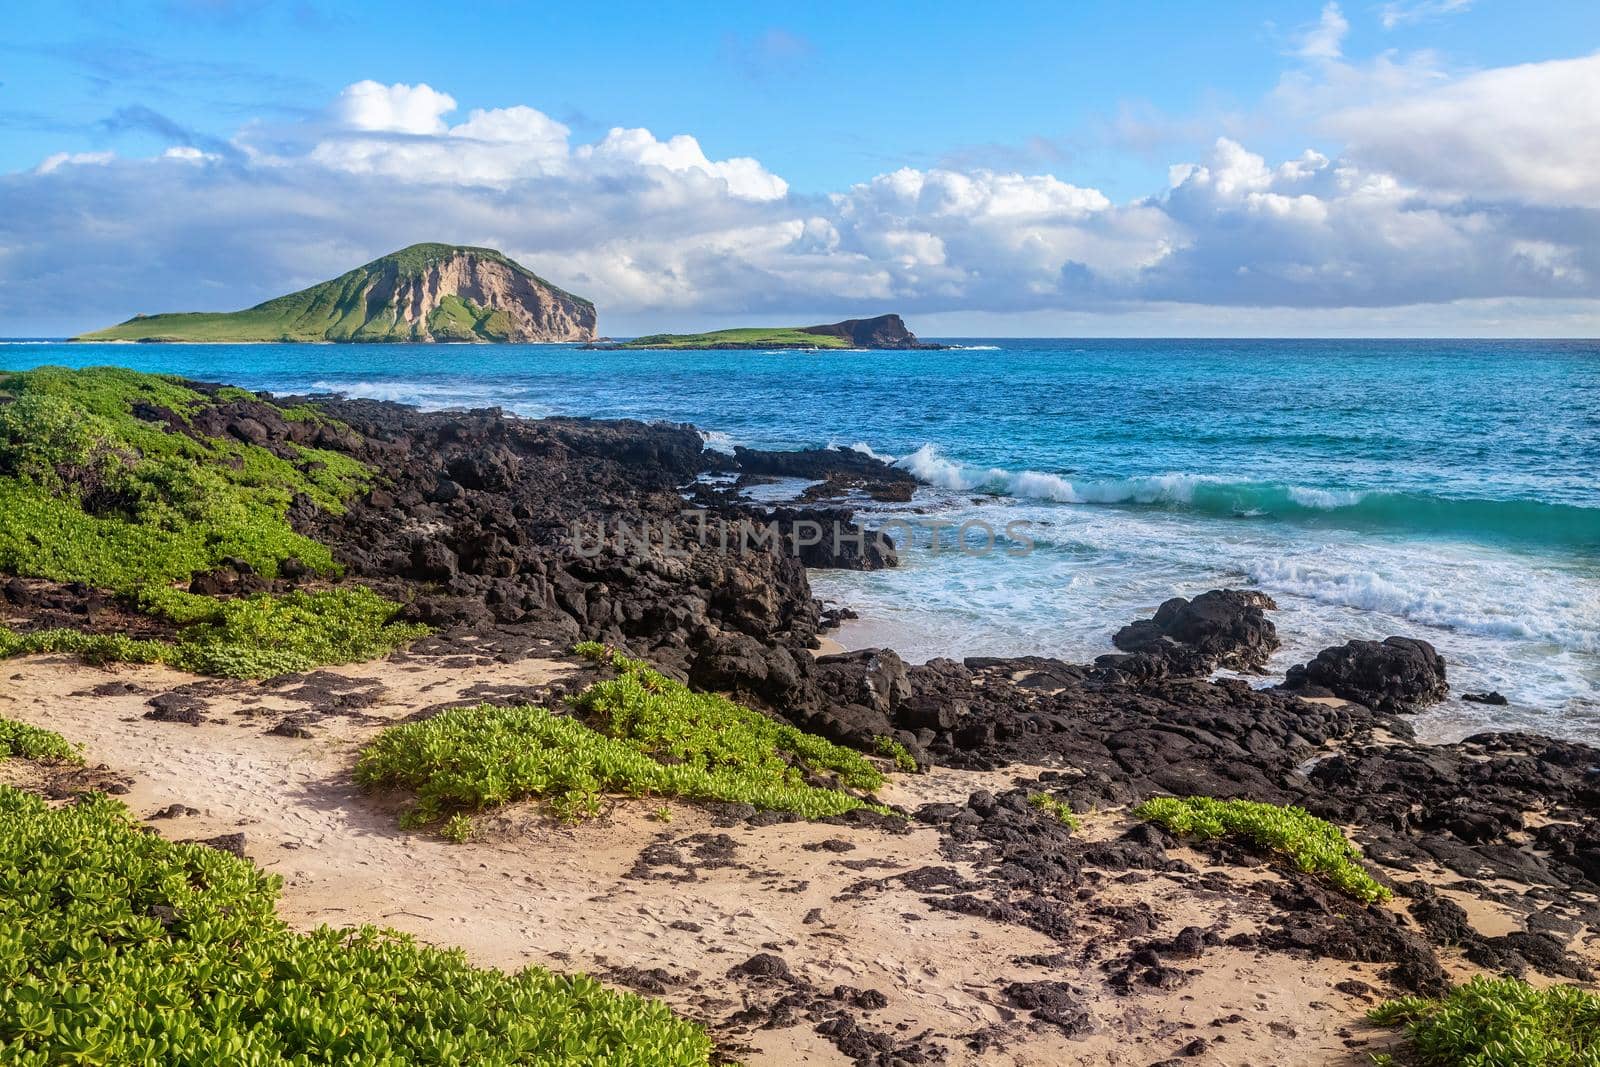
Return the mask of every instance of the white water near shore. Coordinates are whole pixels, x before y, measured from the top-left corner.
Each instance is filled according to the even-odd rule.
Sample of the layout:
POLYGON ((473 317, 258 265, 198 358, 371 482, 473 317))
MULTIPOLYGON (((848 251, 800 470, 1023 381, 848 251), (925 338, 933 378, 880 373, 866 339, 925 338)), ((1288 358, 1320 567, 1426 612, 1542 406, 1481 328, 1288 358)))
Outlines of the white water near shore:
POLYGON ((1326 531, 1313 542, 1290 530, 1224 519, 1198 523, 1193 515, 1086 504, 1064 504, 999 497, 981 501, 947 490, 923 489, 911 506, 862 510, 867 523, 909 518, 920 534, 899 568, 877 572, 813 571, 812 586, 827 601, 849 605, 863 616, 832 635, 848 648, 892 647, 914 663, 940 656, 1044 654, 1082 662, 1114 650, 1109 638, 1122 624, 1151 614, 1163 599, 1223 586, 1259 588, 1274 596, 1279 608, 1272 616, 1284 644, 1259 684, 1271 684, 1290 666, 1351 638, 1421 637, 1438 647, 1449 663, 1452 698, 1416 717, 1418 731, 1429 739, 1454 739, 1484 729, 1525 729, 1600 742, 1600 600, 1587 594, 1595 576, 1525 552, 1461 542, 1326 531), (1023 518, 1036 545, 1026 558, 932 550, 922 525, 934 518, 954 526, 976 519, 996 529, 1023 518), (1460 701, 1461 693, 1499 690, 1512 701, 1503 708, 1460 701))

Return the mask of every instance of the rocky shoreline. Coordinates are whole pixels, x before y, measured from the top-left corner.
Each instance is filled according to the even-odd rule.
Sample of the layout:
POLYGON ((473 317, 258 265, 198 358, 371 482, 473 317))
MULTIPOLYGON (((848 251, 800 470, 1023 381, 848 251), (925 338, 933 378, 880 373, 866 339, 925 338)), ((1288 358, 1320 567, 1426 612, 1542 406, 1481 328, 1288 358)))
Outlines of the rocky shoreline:
MULTIPOLYGON (((298 498, 288 512, 295 529, 330 547, 348 576, 403 604, 403 617, 436 630, 395 662, 422 657, 467 672, 530 658, 558 659, 577 641, 600 641, 646 659, 669 677, 721 693, 832 740, 866 749, 892 736, 918 765, 978 774, 1026 769, 996 787, 901 807, 939 842, 922 864, 883 876, 867 865, 836 899, 843 904, 907 893, 935 912, 1026 930, 1058 947, 1030 959, 1063 977, 1011 982, 992 991, 1004 1015, 955 1035, 905 1032, 871 1021, 895 990, 817 987, 797 977, 780 946, 735 964, 729 976, 750 1001, 736 1016, 712 1018, 728 1035, 807 1023, 854 1063, 963 1062, 1019 1040, 1019 1026, 1078 1041, 1106 1028, 1089 974, 1117 999, 1204 988, 1208 960, 1226 952, 1378 965, 1380 986, 1353 978, 1345 993, 1356 1003, 1394 992, 1435 995, 1472 970, 1591 982, 1600 956, 1600 749, 1524 733, 1482 733, 1448 746, 1416 743, 1404 714, 1445 694, 1447 666, 1427 643, 1402 636, 1328 649, 1271 688, 1209 676, 1220 668, 1260 673, 1278 642, 1267 596, 1228 589, 1170 602, 1109 638, 1117 649, 1086 665, 1039 657, 941 659, 910 666, 888 649, 817 655, 829 619, 807 580, 807 568, 897 566, 895 551, 855 521, 852 500, 909 500, 915 484, 907 473, 854 451, 708 453, 694 427, 566 418, 520 420, 496 410, 427 413, 387 402, 297 397, 336 421, 286 420, 278 407, 203 386, 216 403, 192 416, 182 431, 233 439, 289 456, 305 445, 341 453, 376 470, 377 484, 338 515, 298 498), (1380 883, 1395 890, 1398 906, 1356 905, 1307 874, 1229 841, 1191 847, 1150 823, 1122 821, 1113 837, 1079 835, 1033 802, 1043 792, 1082 812, 1119 811, 1158 794, 1290 803, 1351 830, 1380 883), (1260 914, 1260 924, 1243 933, 1220 919, 1173 927, 1162 893, 1260 914), (769 509, 749 502, 738 489, 774 477, 813 482, 802 499, 769 509), (1118 896, 1143 883, 1162 891, 1135 906, 1118 896), (726 540, 727 530, 759 532, 757 548, 726 540)), ((62 625, 113 632, 155 626, 94 589, 12 578, 0 603, 16 630, 62 625)), ((361 713, 360 690, 316 674, 265 684, 307 699, 263 725, 283 738, 314 737, 329 720, 361 713)), ((254 683, 194 682, 185 693, 150 696, 152 720, 198 723, 254 683)), ((195 577, 193 591, 225 596, 315 583, 290 567, 269 581, 240 564, 195 577)), ((1240 1023, 1221 1022, 1201 1033, 1151 1032, 1181 1057, 1221 1054, 1240 1023)), ((714 837, 669 836, 655 858, 698 856, 700 865, 734 861, 714 837)), ((484 683, 478 698, 559 703, 563 686, 527 688, 484 683)), ((629 962, 612 977, 649 992, 681 981, 629 962)), ((774 817, 734 806, 715 813, 725 823, 758 829, 774 817)), ((897 832, 861 814, 839 818, 847 834, 897 832)))

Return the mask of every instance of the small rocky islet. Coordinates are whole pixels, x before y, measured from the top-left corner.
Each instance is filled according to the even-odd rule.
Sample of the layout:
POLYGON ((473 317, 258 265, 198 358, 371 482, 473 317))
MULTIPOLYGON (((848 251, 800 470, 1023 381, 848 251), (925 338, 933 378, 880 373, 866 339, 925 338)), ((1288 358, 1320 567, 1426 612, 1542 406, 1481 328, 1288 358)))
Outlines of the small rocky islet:
MULTIPOLYGON (((440 413, 341 397, 264 397, 221 386, 124 375, 89 391, 65 371, 38 390, 107 420, 114 405, 144 432, 183 439, 167 461, 274 475, 272 494, 242 498, 285 527, 255 541, 206 540, 178 603, 68 574, 12 509, 0 533, 0 651, 28 652, 39 635, 68 633, 183 648, 197 625, 225 634, 242 620, 201 618, 194 602, 275 604, 356 588, 379 600, 399 657, 425 657, 463 674, 531 657, 571 660, 580 672, 562 689, 478 689, 486 706, 532 704, 568 715, 562 696, 607 676, 606 658, 571 659, 573 647, 603 647, 635 658, 648 693, 713 694, 809 737, 919 771, 942 767, 985 783, 960 796, 893 806, 867 802, 827 819, 838 832, 820 847, 863 865, 833 906, 847 909, 905 893, 936 913, 1022 928, 1058 947, 1027 962, 1060 977, 994 982, 989 1023, 914 1032, 875 1022, 898 989, 821 986, 804 975, 783 942, 727 966, 743 1008, 681 1007, 735 1055, 757 1034, 803 1026, 853 1063, 968 1062, 1046 1034, 1082 1042, 1116 1027, 1133 1063, 1221 1056, 1258 1019, 1203 1019, 1186 1029, 1159 1014, 1140 1024, 1139 1002, 1206 988, 1208 967, 1226 954, 1375 966, 1340 986, 1349 1053, 1388 1046, 1359 1013, 1391 996, 1443 997, 1473 974, 1592 983, 1600 933, 1600 751, 1528 733, 1480 733, 1452 745, 1416 742, 1405 715, 1447 693, 1447 666, 1427 642, 1403 635, 1329 648, 1272 686, 1214 673, 1262 674, 1279 642, 1268 596, 1229 588, 1171 600, 1110 637, 1114 649, 1090 665, 1033 656, 906 663, 887 648, 818 655, 832 616, 812 593, 806 569, 896 567, 897 555, 856 521, 852 500, 908 500, 916 485, 905 471, 852 451, 712 453, 692 426, 564 418, 521 420, 494 409, 440 413), (1385 900, 1354 901, 1310 869, 1249 838, 1190 839, 1154 821, 1125 819, 1110 837, 1073 827, 1163 796, 1294 806, 1346 830, 1385 900), (705 529, 808 522, 845 532, 797 551, 730 551, 705 529), (908 870, 874 872, 869 842, 916 827, 937 832, 937 848, 908 870), (770 509, 749 502, 738 487, 778 476, 812 481, 805 498, 770 509), (1174 925, 1178 901, 1211 901, 1213 920, 1174 925), (1229 925, 1230 909, 1260 916, 1248 931, 1229 925), (1140 885, 1160 890, 1128 903, 1140 885)), ((194 683, 150 696, 149 731, 203 722, 217 699, 259 686, 303 694, 295 710, 256 724, 277 738, 314 737, 334 719, 363 714, 360 693, 317 665, 378 655, 316 645, 300 670, 194 683)), ((152 521, 114 468, 151 461, 125 442, 101 440, 95 461, 53 466, 57 486, 92 525, 152 521)), ((638 860, 644 878, 659 863, 730 864, 734 842, 669 832, 638 860)), ((609 978, 671 1000, 682 981, 650 960, 628 961, 609 978)), ((43 490, 15 442, 0 454, 0 483, 20 501, 43 490)), ((759 827, 798 816, 743 801, 706 805, 727 826, 759 827)), ((114 767, 55 775, 55 796, 115 786, 114 767)), ((0 416, 30 394, 27 374, 0 377, 0 416)), ((820 764, 796 761, 806 785, 840 788, 820 764)), ((92 654, 114 661, 121 646, 100 642, 92 654)))

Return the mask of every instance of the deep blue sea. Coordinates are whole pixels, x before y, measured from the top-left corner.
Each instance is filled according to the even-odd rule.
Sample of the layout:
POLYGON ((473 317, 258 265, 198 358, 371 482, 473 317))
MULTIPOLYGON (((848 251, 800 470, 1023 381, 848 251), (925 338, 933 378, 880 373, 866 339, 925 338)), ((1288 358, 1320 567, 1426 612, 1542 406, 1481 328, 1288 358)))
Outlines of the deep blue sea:
POLYGON ((1447 656, 1454 692, 1497 688, 1512 701, 1503 709, 1452 701, 1418 717, 1424 735, 1451 738, 1489 725, 1600 740, 1600 342, 1044 340, 961 341, 955 350, 900 352, 595 352, 568 346, 92 345, 4 343, 0 367, 116 364, 282 392, 342 392, 436 407, 497 405, 524 415, 566 414, 688 421, 705 430, 709 448, 832 445, 888 456, 931 483, 910 506, 875 506, 880 515, 1029 524, 1030 554, 932 552, 923 536, 893 572, 815 574, 819 596, 855 607, 863 617, 840 635, 847 646, 886 645, 913 659, 976 653, 1040 653, 1083 659, 1109 650, 1109 633, 1168 597, 1228 584, 1260 587, 1276 598, 1284 649, 1272 664, 1278 671, 1348 637, 1421 636, 1447 656))

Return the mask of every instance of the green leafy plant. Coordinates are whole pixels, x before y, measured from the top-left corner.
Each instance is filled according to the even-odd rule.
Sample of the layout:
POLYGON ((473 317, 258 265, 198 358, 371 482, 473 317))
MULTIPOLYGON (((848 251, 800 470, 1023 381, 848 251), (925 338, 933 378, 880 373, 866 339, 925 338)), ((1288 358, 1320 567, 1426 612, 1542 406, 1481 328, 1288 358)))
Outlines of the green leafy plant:
POLYGON ((1386 1002, 1367 1014, 1377 1026, 1404 1027, 1407 1041, 1398 1060, 1426 1067, 1452 1067, 1469 1064, 1475 1067, 1593 1067, 1600 1062, 1600 995, 1571 985, 1537 989, 1520 979, 1477 976, 1438 999, 1410 997, 1386 1002))
POLYGON ((1081 830, 1081 822, 1068 804, 1042 792, 1029 795, 1028 802, 1031 806, 1053 816, 1075 832, 1081 830))
POLYGON ((470 840, 475 832, 475 826, 471 817, 463 813, 457 813, 446 820, 440 832, 442 836, 457 843, 464 843, 470 840))
POLYGON ((614 665, 619 676, 596 683, 572 700, 572 715, 558 715, 544 708, 482 706, 448 710, 429 719, 388 728, 360 755, 355 776, 364 786, 410 789, 418 799, 404 819, 408 826, 429 825, 455 812, 479 810, 526 798, 543 798, 560 818, 577 819, 597 814, 604 793, 736 802, 817 819, 870 805, 849 789, 869 794, 883 783, 882 774, 861 754, 773 720, 718 695, 695 692, 643 664, 591 643, 579 647, 580 654, 614 665))
POLYGON ((122 806, 102 796, 56 810, 37 798, 0 785, 0 1062, 26 1067, 67 1064, 393 1065, 467 1063, 482 1065, 681 1067, 709 1064, 712 1045, 704 1032, 657 1002, 606 989, 587 975, 562 976, 533 966, 514 974, 472 967, 461 952, 421 946, 404 935, 371 927, 295 933, 275 914, 279 881, 236 857, 201 846, 174 844, 140 830, 122 806))
POLYGON ((1205 839, 1233 837, 1282 854, 1300 870, 1317 875, 1342 892, 1367 904, 1388 898, 1391 892, 1361 866, 1359 850, 1337 827, 1300 809, 1244 800, 1221 800, 1205 797, 1159 797, 1148 800, 1135 809, 1134 815, 1159 824, 1173 833, 1205 839))
MULTIPOLYGON (((327 547, 294 531, 286 515, 297 496, 331 513, 372 483, 372 472, 350 455, 288 444, 289 459, 262 447, 198 433, 192 421, 204 408, 220 401, 255 399, 251 393, 225 389, 212 398, 176 379, 111 368, 78 370, 48 367, 0 376, 0 572, 84 584, 111 591, 138 609, 186 628, 173 643, 56 631, 19 636, 0 630, 0 656, 32 651, 74 652, 96 661, 163 662, 203 673, 255 677, 379 655, 427 631, 392 623, 398 607, 366 589, 352 588, 225 601, 188 594, 177 588, 194 576, 234 559, 271 578, 291 558, 322 575, 339 572, 327 547)), ((328 417, 298 408, 276 409, 289 421, 316 421, 338 428, 328 417)))
POLYGON ((874 749, 878 754, 892 760, 897 770, 911 774, 919 769, 916 760, 902 743, 893 737, 885 735, 875 738, 874 749))
POLYGON ((187 624, 175 641, 133 639, 120 634, 92 634, 67 628, 20 634, 0 627, 0 658, 29 653, 73 653, 90 662, 162 663, 184 670, 223 677, 260 678, 308 670, 321 665, 356 662, 380 656, 428 632, 426 627, 392 621, 399 607, 363 587, 343 586, 313 593, 300 592, 223 600, 179 594, 173 602, 187 624))
POLYGON ((13 757, 31 761, 79 764, 83 762, 79 747, 73 744, 55 732, 0 718, 0 762, 13 757))

